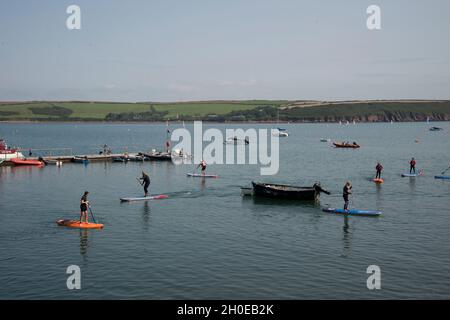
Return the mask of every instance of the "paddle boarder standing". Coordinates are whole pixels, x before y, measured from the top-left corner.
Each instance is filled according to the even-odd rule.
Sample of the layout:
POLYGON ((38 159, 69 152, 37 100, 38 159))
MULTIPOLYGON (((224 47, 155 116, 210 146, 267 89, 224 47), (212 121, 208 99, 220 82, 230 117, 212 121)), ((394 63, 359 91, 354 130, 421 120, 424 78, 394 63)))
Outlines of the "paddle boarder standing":
POLYGON ((87 211, 88 211, 89 202, 87 199, 87 197, 89 193, 88 191, 85 191, 80 201, 80 212, 81 210, 80 217, 80 223, 84 222, 83 221, 83 217, 85 218, 85 222, 88 223, 88 215, 87 211))
POLYGON ((409 163, 410 163, 410 173, 414 172, 415 173, 416 173, 415 166, 416 166, 416 162, 414 158, 413 157, 409 163))
POLYGON ((150 179, 149 175, 142 171, 142 177, 138 179, 143 181, 142 182, 141 184, 142 184, 144 188, 145 197, 149 196, 148 195, 148 188, 150 184, 150 179))
POLYGON ((349 195, 352 194, 352 186, 350 182, 348 181, 347 181, 343 188, 344 207, 344 210, 348 210, 349 199, 349 195))
POLYGON ((376 170, 376 175, 375 179, 381 179, 381 173, 383 169, 383 167, 380 162, 378 162, 375 168, 376 170))
POLYGON ((202 160, 197 167, 197 170, 200 166, 201 168, 202 175, 205 175, 206 166, 207 166, 206 162, 202 159, 202 160))

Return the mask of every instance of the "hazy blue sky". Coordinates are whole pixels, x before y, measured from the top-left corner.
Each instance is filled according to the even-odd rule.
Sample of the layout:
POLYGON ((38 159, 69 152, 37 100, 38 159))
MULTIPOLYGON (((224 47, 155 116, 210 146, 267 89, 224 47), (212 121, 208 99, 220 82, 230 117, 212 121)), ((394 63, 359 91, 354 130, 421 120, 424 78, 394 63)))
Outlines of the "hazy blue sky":
POLYGON ((26 1, 0 0, 0 100, 63 99, 130 101, 160 101, 220 99, 352 99, 411 98, 450 99, 450 0, 415 1, 348 0, 342 1, 326 0, 185 0, 133 1, 89 0, 57 1, 43 0, 26 1), (369 31, 366 27, 366 9, 371 3, 381 6, 382 31, 369 31), (74 3, 81 7, 82 30, 67 30, 66 25, 66 7, 74 3))

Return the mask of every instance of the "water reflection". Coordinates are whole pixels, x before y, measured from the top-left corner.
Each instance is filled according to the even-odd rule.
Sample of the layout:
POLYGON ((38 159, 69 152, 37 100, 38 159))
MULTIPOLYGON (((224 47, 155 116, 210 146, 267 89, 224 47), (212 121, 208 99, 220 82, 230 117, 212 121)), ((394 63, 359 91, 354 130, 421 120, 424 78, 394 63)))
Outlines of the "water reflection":
POLYGON ((88 230, 86 229, 80 229, 80 234, 79 232, 80 240, 80 253, 83 258, 86 258, 87 253, 88 249, 89 242, 88 241, 88 230))
POLYGON ((352 231, 349 224, 349 219, 347 215, 344 215, 343 235, 342 239, 343 241, 343 251, 341 256, 343 257, 347 257, 350 255, 351 249, 352 231))
POLYGON ((142 215, 143 225, 145 230, 148 231, 149 227, 149 224, 151 216, 151 211, 149 203, 146 201, 143 206, 142 211, 142 215))
POLYGON ((409 180, 409 185, 411 192, 415 192, 416 190, 416 179, 414 177, 410 177, 409 180))

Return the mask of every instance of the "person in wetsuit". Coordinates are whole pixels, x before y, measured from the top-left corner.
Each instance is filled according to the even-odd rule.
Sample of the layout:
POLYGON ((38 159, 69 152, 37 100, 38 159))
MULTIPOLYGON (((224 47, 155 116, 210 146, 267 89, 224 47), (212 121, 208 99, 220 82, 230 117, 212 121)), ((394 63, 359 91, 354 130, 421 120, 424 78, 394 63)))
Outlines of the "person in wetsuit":
POLYGON ((202 175, 205 175, 206 166, 207 166, 205 161, 203 160, 202 160, 197 167, 197 170, 200 166, 201 168, 202 175))
POLYGON ((347 181, 343 188, 344 207, 344 210, 348 210, 349 199, 349 195, 352 194, 352 186, 350 182, 348 181, 347 181))
POLYGON ((89 193, 88 191, 85 191, 80 201, 80 223, 83 222, 83 216, 86 223, 88 223, 88 213, 87 213, 89 205, 89 200, 88 202, 87 197, 89 193))
POLYGON ((149 175, 142 171, 142 177, 138 179, 143 181, 142 182, 141 184, 142 184, 144 188, 145 197, 149 196, 148 195, 148 188, 150 184, 150 179, 149 175))
POLYGON ((375 168, 376 170, 376 175, 375 179, 381 179, 381 173, 383 169, 383 167, 380 162, 378 162, 375 168))
POLYGON ((413 157, 409 163, 410 163, 410 173, 414 172, 415 173, 416 173, 415 166, 416 166, 416 162, 414 158, 413 157))

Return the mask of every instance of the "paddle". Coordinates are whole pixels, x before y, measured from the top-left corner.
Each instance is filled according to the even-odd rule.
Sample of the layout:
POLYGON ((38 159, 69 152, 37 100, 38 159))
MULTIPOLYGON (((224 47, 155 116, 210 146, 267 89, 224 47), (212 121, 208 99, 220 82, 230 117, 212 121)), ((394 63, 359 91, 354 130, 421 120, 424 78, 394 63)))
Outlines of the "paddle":
POLYGON ((449 166, 447 169, 440 173, 443 174, 449 170, 450 168, 449 166))
POLYGON ((96 222, 96 221, 93 214, 91 207, 92 206, 89 206, 89 210, 91 214, 92 218, 94 222, 95 224, 96 222))

